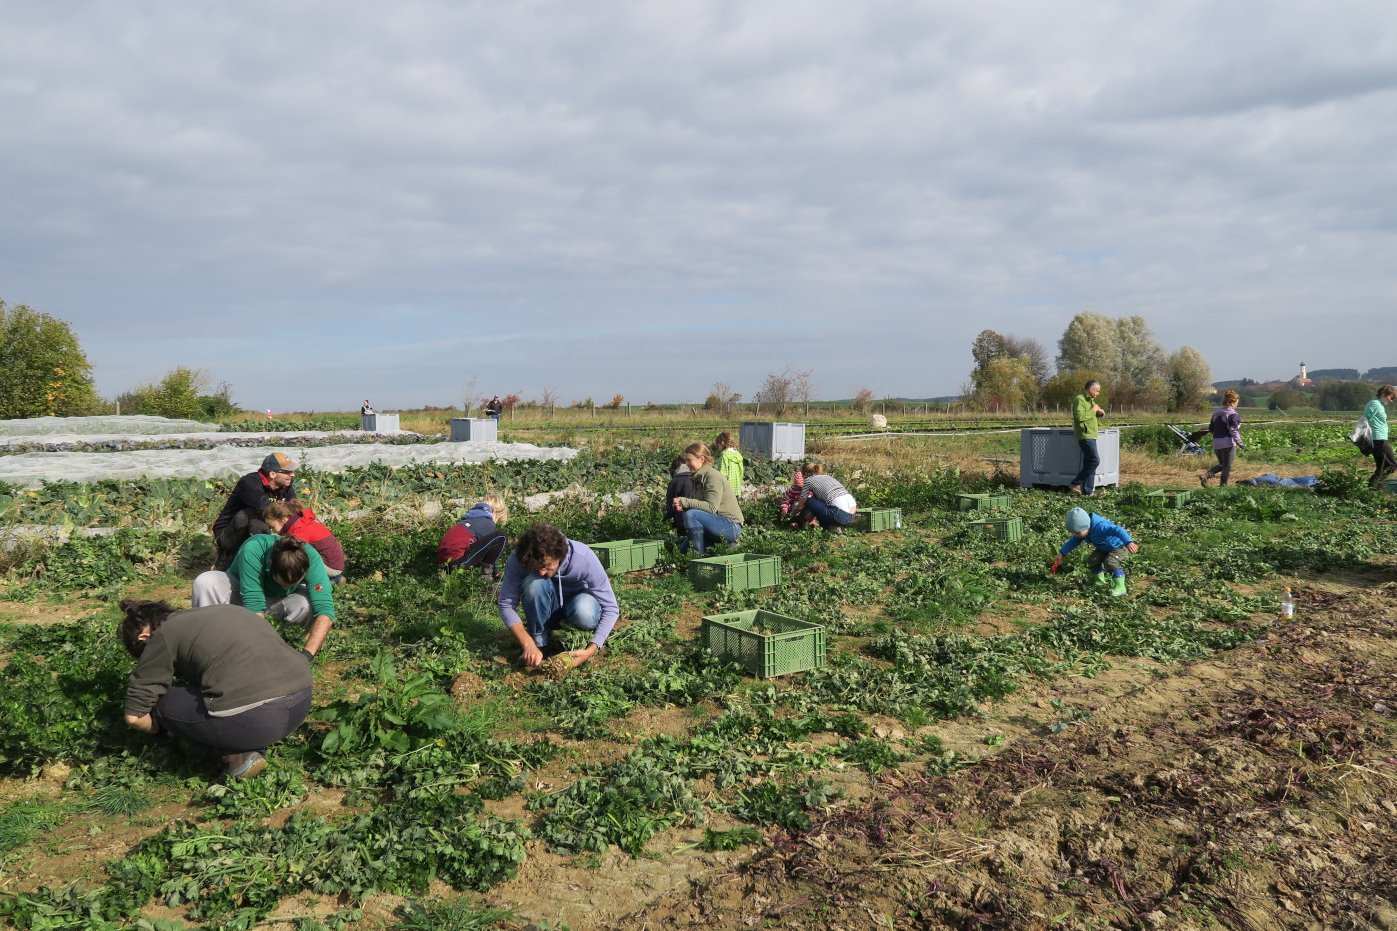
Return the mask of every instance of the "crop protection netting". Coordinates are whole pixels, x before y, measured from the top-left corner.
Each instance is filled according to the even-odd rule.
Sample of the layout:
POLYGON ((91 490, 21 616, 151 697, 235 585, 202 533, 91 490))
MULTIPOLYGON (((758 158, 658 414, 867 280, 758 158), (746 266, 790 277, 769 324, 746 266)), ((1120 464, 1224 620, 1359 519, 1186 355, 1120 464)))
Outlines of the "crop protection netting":
POLYGON ((0 420, 0 436, 41 436, 62 435, 76 437, 126 435, 162 435, 178 433, 218 432, 220 428, 217 424, 144 415, 112 415, 84 417, 49 417, 7 420, 0 420))
POLYGON ((182 478, 209 478, 245 474, 256 469, 269 452, 288 452, 299 464, 299 468, 333 472, 380 462, 391 467, 431 463, 470 463, 523 460, 569 460, 579 452, 569 447, 542 447, 524 443, 444 442, 429 444, 399 445, 377 444, 334 445, 293 449, 282 447, 219 447, 211 449, 166 449, 107 452, 50 452, 26 453, 0 457, 0 482, 31 488, 47 482, 89 482, 107 479, 182 478))

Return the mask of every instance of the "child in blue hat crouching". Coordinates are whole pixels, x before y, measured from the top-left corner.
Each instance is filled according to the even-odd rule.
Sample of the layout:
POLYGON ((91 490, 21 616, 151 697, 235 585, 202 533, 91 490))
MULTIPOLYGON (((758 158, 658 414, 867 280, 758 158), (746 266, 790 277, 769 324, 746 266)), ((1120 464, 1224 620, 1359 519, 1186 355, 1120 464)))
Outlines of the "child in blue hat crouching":
POLYGON ((1107 570, 1111 575, 1110 596, 1121 597, 1127 593, 1123 563, 1128 556, 1137 552, 1139 547, 1126 529, 1099 515, 1078 507, 1069 510, 1064 524, 1071 535, 1062 546, 1050 569, 1051 573, 1056 574, 1060 571, 1065 557, 1082 542, 1089 542, 1093 548, 1088 564, 1095 576, 1095 585, 1103 587, 1108 584, 1107 570))

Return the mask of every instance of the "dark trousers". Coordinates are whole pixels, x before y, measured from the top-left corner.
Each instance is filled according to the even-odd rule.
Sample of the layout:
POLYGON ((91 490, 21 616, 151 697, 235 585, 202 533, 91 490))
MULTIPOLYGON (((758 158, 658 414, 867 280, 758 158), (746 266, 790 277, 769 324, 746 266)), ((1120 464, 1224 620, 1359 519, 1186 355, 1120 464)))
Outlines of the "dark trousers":
POLYGON ((228 718, 208 715, 201 691, 193 687, 173 687, 157 702, 152 714, 163 730, 194 743, 225 753, 237 753, 263 749, 292 733, 302 722, 310 711, 312 692, 310 687, 228 718))
POLYGON ((500 576, 499 562, 508 539, 503 532, 495 531, 476 540, 460 559, 447 564, 448 568, 479 568, 483 570, 488 566, 494 579, 500 576))
POLYGON ((1218 464, 1208 469, 1206 475, 1210 477, 1220 474, 1220 485, 1228 485, 1230 473, 1236 454, 1236 446, 1214 449, 1218 464))
POLYGON ((1082 493, 1088 495, 1093 493, 1095 485, 1097 467, 1100 463, 1097 447, 1097 441, 1093 439, 1080 439, 1078 444, 1082 454, 1082 467, 1070 484, 1081 489, 1082 493))
POLYGON ((1373 455, 1376 465, 1374 473, 1369 484, 1373 487, 1379 487, 1385 478, 1397 469, 1397 459, 1394 459, 1394 452, 1388 440, 1373 440, 1373 455))
POLYGON ((239 511, 225 526, 214 531, 216 553, 214 569, 220 571, 226 571, 235 557, 238 550, 250 535, 271 533, 270 528, 262 519, 248 510, 239 511))

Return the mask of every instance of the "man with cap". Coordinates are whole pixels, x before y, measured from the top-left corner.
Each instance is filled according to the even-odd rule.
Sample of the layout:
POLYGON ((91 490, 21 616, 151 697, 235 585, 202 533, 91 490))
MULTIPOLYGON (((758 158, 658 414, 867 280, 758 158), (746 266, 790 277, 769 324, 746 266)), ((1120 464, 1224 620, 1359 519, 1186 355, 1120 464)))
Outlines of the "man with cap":
POLYGON ((1065 525, 1071 536, 1063 545, 1050 568, 1052 574, 1059 573, 1066 556, 1082 542, 1089 543, 1094 549, 1087 563, 1095 577, 1095 586, 1102 587, 1112 584, 1109 594, 1113 597, 1121 597, 1127 594, 1123 563, 1127 557, 1140 549, 1127 530, 1099 515, 1080 508, 1072 508, 1066 516, 1065 525), (1112 578, 1108 580, 1108 569, 1112 578))
POLYGON ((242 543, 251 535, 269 533, 270 529, 261 517, 271 500, 289 501, 295 499, 293 480, 297 462, 284 453, 270 453, 263 461, 259 470, 240 478, 213 524, 213 535, 216 547, 214 569, 222 571, 228 568, 242 543))

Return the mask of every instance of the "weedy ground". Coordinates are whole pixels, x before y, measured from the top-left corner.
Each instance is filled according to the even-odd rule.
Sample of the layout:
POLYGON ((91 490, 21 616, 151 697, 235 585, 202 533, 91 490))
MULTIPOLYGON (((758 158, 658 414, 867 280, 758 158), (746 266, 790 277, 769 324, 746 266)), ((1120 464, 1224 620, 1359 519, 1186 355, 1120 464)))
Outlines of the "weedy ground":
MULTIPOLYGON (((227 787, 211 785, 211 761, 185 747, 132 734, 118 724, 127 661, 113 638, 118 596, 187 597, 188 578, 208 557, 203 533, 225 488, 205 482, 0 489, 0 523, 124 526, 114 537, 32 544, 5 554, 0 621, 0 920, 20 928, 643 927, 1394 927, 1390 858, 1397 840, 1394 609, 1397 526, 1392 498, 1366 492, 1346 450, 1317 428, 1251 432, 1256 450, 1237 473, 1325 474, 1330 494, 1244 488, 1206 489, 1173 511, 1126 503, 1130 489, 1106 491, 1091 507, 1130 528, 1144 548, 1129 566, 1131 596, 1115 600, 1093 590, 1083 568, 1057 579, 1046 574, 1066 509, 1082 499, 1006 488, 1025 535, 1011 544, 967 529, 956 495, 1002 487, 1007 439, 826 442, 815 448, 865 505, 903 508, 904 531, 836 537, 780 527, 775 506, 790 466, 752 463, 743 551, 782 557, 783 585, 758 592, 695 592, 681 556, 616 582, 624 616, 604 656, 556 680, 516 671, 485 580, 438 572, 431 555, 459 500, 502 487, 511 498, 577 483, 603 493, 640 488, 656 504, 672 447, 607 444, 571 463, 377 470, 304 477, 318 510, 336 516, 354 580, 337 594, 339 621, 316 667, 316 712, 297 734, 275 747, 262 777, 227 787), (761 682, 695 647, 702 616, 759 607, 826 626, 830 657, 823 669, 761 682), (1297 590, 1296 620, 1276 619, 1283 584, 1297 590)), ((658 510, 568 497, 535 514, 585 542, 665 534, 658 510)), ((1144 435, 1124 451, 1124 472, 1154 487, 1195 487, 1198 463, 1169 456, 1169 438, 1144 435)))

